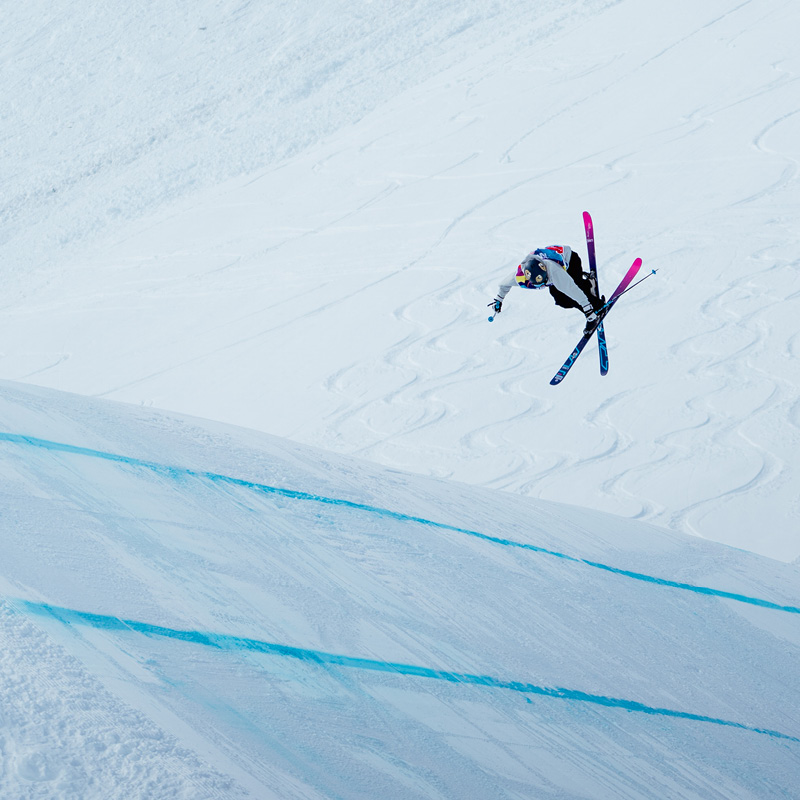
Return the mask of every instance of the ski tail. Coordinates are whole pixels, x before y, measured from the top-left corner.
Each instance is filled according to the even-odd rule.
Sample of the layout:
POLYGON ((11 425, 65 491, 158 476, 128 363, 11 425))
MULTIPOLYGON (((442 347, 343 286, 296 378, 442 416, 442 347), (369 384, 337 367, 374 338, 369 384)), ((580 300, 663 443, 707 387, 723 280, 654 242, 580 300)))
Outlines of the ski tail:
POLYGON ((641 258, 636 258, 619 285, 615 289, 606 305, 610 308, 614 304, 621 294, 625 292, 636 276, 643 263, 641 258))
MULTIPOLYGON (((590 271, 594 276, 599 295, 599 281, 597 273, 593 224, 592 218, 589 212, 583 211, 583 217, 587 246, 588 258, 590 271)), ((597 329, 599 361, 601 375, 607 375, 609 367, 608 352, 603 322, 601 321, 597 329)))
POLYGON ((596 268, 595 250, 594 241, 593 222, 589 212, 583 211, 583 217, 587 244, 587 248, 590 267, 594 272, 596 268))

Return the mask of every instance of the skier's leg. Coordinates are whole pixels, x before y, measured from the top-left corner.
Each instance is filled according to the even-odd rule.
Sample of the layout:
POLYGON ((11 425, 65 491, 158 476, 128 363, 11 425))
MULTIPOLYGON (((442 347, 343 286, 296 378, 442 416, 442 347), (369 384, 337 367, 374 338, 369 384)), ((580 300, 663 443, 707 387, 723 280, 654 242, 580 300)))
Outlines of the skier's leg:
POLYGON ((557 305, 564 308, 581 308, 580 304, 551 285, 548 289, 556 304, 557 305))
POLYGON ((572 252, 567 270, 568 273, 579 288, 588 296, 592 298, 599 298, 599 295, 596 278, 592 273, 587 273, 582 270, 582 266, 580 258, 577 253, 572 252))
POLYGON ((589 313, 594 309, 599 309, 602 305, 600 299, 592 296, 591 291, 583 288, 576 283, 568 272, 562 268, 556 268, 547 271, 550 284, 559 292, 565 295, 574 301, 585 313, 589 313))
POLYGON ((570 256, 569 265, 568 263, 567 271, 576 281, 582 278, 583 274, 581 259, 577 253, 573 251, 570 256))

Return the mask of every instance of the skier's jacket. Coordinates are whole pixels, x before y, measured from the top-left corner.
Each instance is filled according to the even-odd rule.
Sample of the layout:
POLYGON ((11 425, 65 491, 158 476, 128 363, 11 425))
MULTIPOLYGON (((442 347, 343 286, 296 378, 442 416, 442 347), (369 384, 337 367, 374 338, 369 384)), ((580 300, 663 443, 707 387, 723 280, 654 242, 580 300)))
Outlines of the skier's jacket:
POLYGON ((574 285, 571 278, 566 273, 572 254, 571 247, 554 245, 544 248, 539 248, 529 253, 518 267, 516 271, 500 284, 497 299, 502 301, 514 285, 529 289, 540 289, 551 286, 563 291, 562 286, 567 282, 574 285))

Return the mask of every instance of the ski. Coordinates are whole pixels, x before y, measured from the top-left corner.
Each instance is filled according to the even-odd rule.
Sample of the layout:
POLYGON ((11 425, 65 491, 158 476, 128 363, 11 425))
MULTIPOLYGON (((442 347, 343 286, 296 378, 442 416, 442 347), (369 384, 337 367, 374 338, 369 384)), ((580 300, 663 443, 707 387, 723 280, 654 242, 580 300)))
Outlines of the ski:
MULTIPOLYGON (((600 329, 600 324, 587 335, 584 335, 562 366, 550 382, 553 385, 557 385, 565 378, 572 366, 596 331, 600 329)), ((610 298, 605 305, 606 315, 609 313, 620 296, 626 291, 638 272, 642 264, 641 258, 636 258, 626 274, 614 291, 610 298)))
MULTIPOLYGON (((583 216, 587 245, 590 272, 594 275, 599 295, 599 282, 597 274, 594 240, 593 223, 591 216, 588 212, 583 212, 583 216)), ((600 361, 600 372, 603 376, 608 373, 609 365, 607 344, 602 320, 597 329, 599 361, 600 361)))

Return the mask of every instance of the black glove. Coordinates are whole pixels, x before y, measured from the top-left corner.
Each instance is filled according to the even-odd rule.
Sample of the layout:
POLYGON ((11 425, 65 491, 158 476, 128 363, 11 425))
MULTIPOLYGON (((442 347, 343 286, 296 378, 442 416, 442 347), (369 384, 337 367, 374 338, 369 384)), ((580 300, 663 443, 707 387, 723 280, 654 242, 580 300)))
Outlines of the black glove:
POLYGON ((496 299, 486 305, 489 307, 492 307, 495 314, 500 313, 502 308, 502 300, 496 299))

